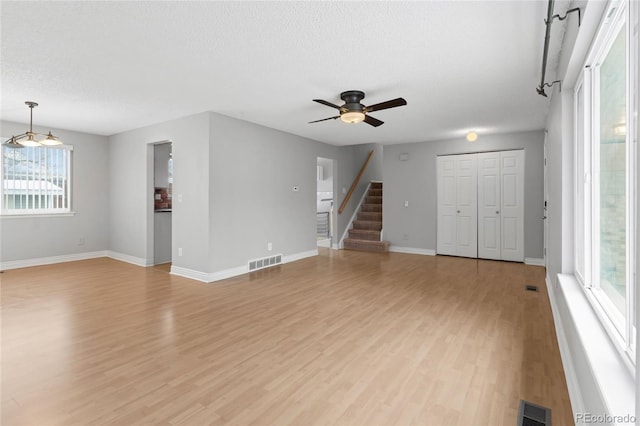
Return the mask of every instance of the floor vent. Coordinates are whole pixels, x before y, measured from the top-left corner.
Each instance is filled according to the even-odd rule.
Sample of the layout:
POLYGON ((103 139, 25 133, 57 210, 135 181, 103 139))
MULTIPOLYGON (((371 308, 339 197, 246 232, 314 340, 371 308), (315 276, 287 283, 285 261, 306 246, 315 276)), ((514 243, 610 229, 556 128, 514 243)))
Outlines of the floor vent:
POLYGON ((278 254, 276 255, 270 256, 258 259, 250 260, 248 263, 248 268, 249 272, 277 265, 282 264, 282 254, 278 254))
POLYGON ((518 415, 518 426, 551 426, 551 409, 537 405, 527 401, 521 400, 518 415))
POLYGON ((526 285, 525 287, 526 291, 538 292, 538 287, 534 285, 526 285))

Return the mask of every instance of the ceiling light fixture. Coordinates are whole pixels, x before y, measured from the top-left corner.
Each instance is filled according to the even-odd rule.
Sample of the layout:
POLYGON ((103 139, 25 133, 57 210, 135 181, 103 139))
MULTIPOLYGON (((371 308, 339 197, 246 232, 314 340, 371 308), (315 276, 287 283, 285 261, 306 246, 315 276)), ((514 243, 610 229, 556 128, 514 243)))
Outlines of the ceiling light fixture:
POLYGON ((476 132, 472 131, 471 131, 467 133, 466 137, 467 141, 472 142, 476 141, 478 137, 478 135, 476 132))
POLYGON ((33 132, 33 109, 38 106, 38 103, 30 101, 26 101, 25 104, 30 108, 30 124, 29 131, 19 135, 11 137, 8 141, 4 143, 4 146, 11 148, 36 147, 44 145, 48 146, 59 145, 63 144, 58 137, 54 136, 51 131, 47 134, 33 132), (44 135, 44 139, 40 138, 44 135))
POLYGON ((358 111, 347 111, 349 112, 342 113, 340 117, 340 118, 343 122, 351 124, 358 123, 364 121, 365 117, 365 113, 358 111))

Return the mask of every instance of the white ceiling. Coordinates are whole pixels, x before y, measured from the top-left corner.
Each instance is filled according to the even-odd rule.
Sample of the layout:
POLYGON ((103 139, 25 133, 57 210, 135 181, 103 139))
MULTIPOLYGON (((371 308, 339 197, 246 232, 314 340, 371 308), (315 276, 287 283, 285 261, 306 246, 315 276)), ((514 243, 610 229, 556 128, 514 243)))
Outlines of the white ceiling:
POLYGON ((313 2, 1 2, 1 61, 2 119, 28 123, 27 99, 41 103, 34 113, 34 124, 107 135, 205 111, 212 111, 331 144, 344 145, 375 142, 384 143, 417 142, 462 136, 472 128, 480 134, 543 129, 549 101, 535 93, 540 78, 547 0, 533 1, 313 2), (339 93, 354 89, 366 92, 365 106, 403 96, 409 105, 371 114, 386 123, 378 129, 365 124, 349 125, 336 120, 312 124, 306 122, 336 115, 334 109, 312 102, 317 97, 340 105, 339 93))

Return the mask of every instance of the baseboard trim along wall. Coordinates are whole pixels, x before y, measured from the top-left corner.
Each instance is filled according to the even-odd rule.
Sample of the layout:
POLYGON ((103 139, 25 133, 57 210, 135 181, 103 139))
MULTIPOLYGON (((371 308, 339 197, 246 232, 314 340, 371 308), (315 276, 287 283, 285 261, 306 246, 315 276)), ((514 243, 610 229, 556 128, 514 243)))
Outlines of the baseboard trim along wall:
POLYGON ((64 255, 22 260, 0 262, 0 270, 6 270, 29 267, 46 265, 74 261, 84 260, 104 257, 108 257, 107 251, 96 251, 92 252, 87 252, 64 255))
POLYGON ((554 291, 551 285, 551 280, 547 274, 545 281, 552 311, 557 339, 566 381, 574 418, 577 413, 584 413, 584 405, 572 359, 567 340, 565 334, 561 316, 559 314, 554 291))
POLYGON ((525 257, 524 262, 524 263, 528 265, 539 266, 545 266, 545 260, 542 258, 529 258, 525 257))
POLYGON ((153 266, 153 261, 125 254, 112 251, 107 251, 106 256, 113 259, 125 262, 139 266, 144 267, 153 266))
MULTIPOLYGON (((171 274, 188 278, 207 283, 210 283, 249 273, 248 266, 246 265, 223 270, 211 273, 207 273, 190 269, 173 266, 171 268, 171 274)), ((316 256, 318 255, 318 249, 282 256, 282 262, 283 264, 292 262, 306 258, 316 256)))
POLYGON ((388 248, 390 252, 404 253, 407 254, 415 254, 432 256, 436 256, 436 251, 432 249, 427 249, 407 247, 397 246, 392 245, 388 248))

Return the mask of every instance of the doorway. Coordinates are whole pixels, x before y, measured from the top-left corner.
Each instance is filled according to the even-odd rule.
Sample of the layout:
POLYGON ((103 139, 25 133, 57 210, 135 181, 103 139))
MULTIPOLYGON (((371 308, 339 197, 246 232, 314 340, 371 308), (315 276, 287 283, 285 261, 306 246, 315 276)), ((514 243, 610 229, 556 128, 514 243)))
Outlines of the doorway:
POLYGON ((172 142, 163 142, 152 144, 153 158, 153 186, 152 190, 153 208, 152 218, 153 225, 151 229, 153 230, 152 244, 151 244, 153 259, 152 263, 156 269, 170 271, 172 259, 172 217, 173 201, 172 197, 173 187, 173 163, 172 142))
POLYGON ((317 157, 316 173, 317 177, 316 228, 317 246, 330 248, 335 234, 334 201, 334 160, 321 157, 317 157))

